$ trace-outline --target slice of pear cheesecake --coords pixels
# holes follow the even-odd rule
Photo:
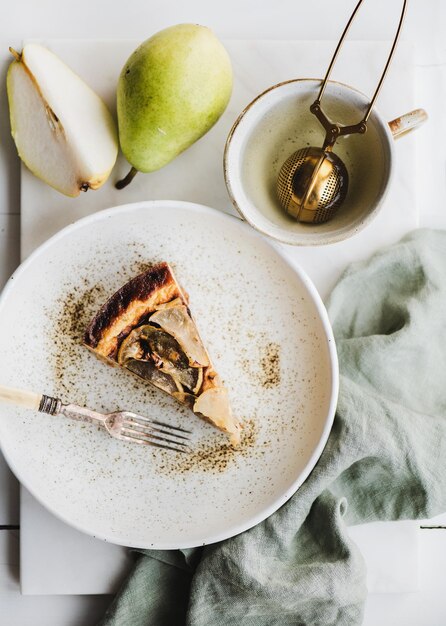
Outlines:
[[[232,414],[227,390],[215,370],[188,306],[188,297],[177,281],[169,264],[162,262],[132,279],[111,296],[98,312],[85,331],[84,344],[100,358],[112,365],[124,368],[174,397],[181,403],[186,405],[195,413],[229,435],[232,444],[237,445],[240,440],[241,424]]]

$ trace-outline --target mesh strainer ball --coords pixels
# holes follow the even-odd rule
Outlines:
[[[330,219],[346,197],[348,186],[348,172],[342,160],[333,152],[325,151],[321,148],[309,147],[294,152],[284,163],[280,171],[277,183],[277,190],[279,199],[282,205],[291,216],[303,222],[322,223]]]

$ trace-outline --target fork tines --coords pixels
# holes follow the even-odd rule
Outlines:
[[[189,452],[190,448],[188,444],[190,440],[188,436],[192,432],[182,428],[161,422],[139,415],[128,412],[125,412],[123,417],[121,438],[129,441],[158,447],[185,453]]]

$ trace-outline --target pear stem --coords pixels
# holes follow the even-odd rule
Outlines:
[[[9,51],[15,59],[16,61],[20,62],[21,60],[22,55],[15,50],[14,48],[10,47],[9,46]]]
[[[122,180],[118,181],[115,185],[116,188],[120,190],[124,188],[129,184],[130,184],[133,179],[137,173],[138,171],[136,168],[132,167],[129,172]]]

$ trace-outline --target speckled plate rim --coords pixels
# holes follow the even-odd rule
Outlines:
[[[322,454],[332,428],[338,398],[339,384],[338,361],[334,337],[328,315],[320,296],[311,280],[301,268],[287,258],[280,245],[261,236],[247,224],[238,218],[207,206],[190,202],[172,200],[150,200],[121,205],[100,211],[78,220],[59,231],[35,250],[16,270],[9,279],[0,295],[0,319],[8,301],[9,294],[15,287],[16,282],[39,257],[56,243],[83,227],[109,218],[142,210],[167,210],[172,207],[218,217],[223,220],[237,220],[239,227],[245,231],[246,236],[260,239],[274,250],[285,264],[299,277],[313,302],[321,320],[325,336],[330,362],[331,384],[329,408],[325,419],[325,423],[320,439],[303,470],[285,493],[276,498],[274,502],[240,524],[235,524],[223,532],[206,537],[203,541],[186,542],[176,541],[146,545],[136,545],[123,536],[115,535],[97,534],[89,528],[77,522],[52,506],[47,504],[30,485],[15,465],[13,457],[0,439],[0,449],[14,475],[36,500],[56,517],[68,525],[86,534],[113,544],[140,549],[148,548],[157,550],[184,549],[215,543],[235,536],[253,527],[267,518],[275,512],[289,500],[308,477]]]

